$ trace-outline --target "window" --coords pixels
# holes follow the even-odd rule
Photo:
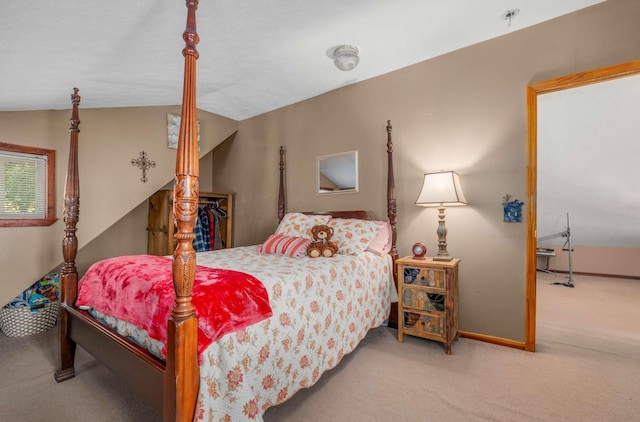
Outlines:
[[[52,225],[56,220],[55,215],[55,151],[39,148],[0,143],[0,226],[8,227]]]

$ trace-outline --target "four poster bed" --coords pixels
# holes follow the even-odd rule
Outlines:
[[[374,222],[366,211],[346,211],[327,213],[285,213],[284,184],[284,148],[280,148],[280,174],[277,231],[262,244],[195,254],[192,244],[197,210],[198,186],[198,147],[196,137],[195,73],[198,37],[194,18],[198,1],[187,0],[187,23],[184,35],[185,72],[181,123],[176,162],[174,208],[177,244],[172,258],[144,256],[120,257],[95,263],[79,282],[75,259],[77,251],[76,227],[79,217],[78,133],[80,96],[76,87],[72,96],[71,137],[64,203],[65,235],[63,245],[59,367],[54,376],[58,383],[75,376],[74,355],[78,344],[113,371],[163,415],[163,421],[218,420],[260,420],[267,408],[285,401],[298,390],[313,385],[324,371],[332,368],[363,339],[369,329],[381,325],[391,316],[390,325],[394,325],[396,312],[390,312],[390,303],[395,300],[394,262],[397,257],[395,221],[396,214],[392,156],[391,125],[387,123],[388,182],[387,187],[388,222]],[[304,252],[312,225],[330,224],[341,249],[331,258],[308,258]],[[298,239],[294,246],[281,239]],[[123,301],[132,296],[134,303]]]

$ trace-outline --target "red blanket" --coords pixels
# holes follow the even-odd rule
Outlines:
[[[144,255],[119,257],[103,260],[92,265],[79,283],[79,293],[75,306],[82,307],[88,306],[103,313],[128,322],[146,330],[152,338],[164,343],[163,353],[166,357],[167,324],[175,297],[172,279],[172,258]],[[206,347],[224,335],[265,319],[272,315],[267,291],[260,281],[250,275],[236,271],[197,266],[194,285],[192,292],[192,299],[198,319],[198,353],[199,357]]]

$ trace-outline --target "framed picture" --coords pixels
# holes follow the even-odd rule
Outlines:
[[[516,199],[511,200],[511,195],[508,194],[503,197],[503,218],[504,222],[513,223],[520,223],[522,220],[522,207],[525,203]]]
[[[167,132],[168,148],[177,149],[180,127],[181,115],[167,114]],[[197,124],[197,134],[198,150],[200,150],[200,124],[198,119]]]

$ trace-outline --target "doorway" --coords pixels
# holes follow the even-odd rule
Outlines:
[[[525,350],[535,352],[536,326],[536,309],[537,259],[536,251],[537,245],[537,159],[538,111],[538,95],[587,85],[632,75],[640,74],[640,60],[630,62],[603,68],[530,84],[527,88],[528,134],[527,203],[527,224],[526,309]]]

